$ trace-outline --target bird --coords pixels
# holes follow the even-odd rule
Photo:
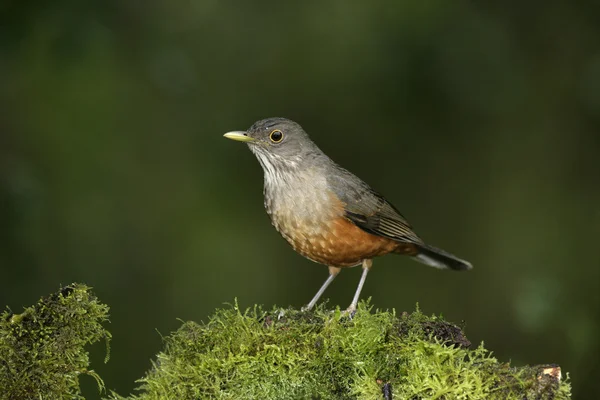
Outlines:
[[[329,275],[304,310],[312,309],[335,278],[343,268],[362,266],[361,278],[347,312],[355,313],[367,275],[373,264],[373,258],[391,253],[409,256],[422,263],[433,267],[460,271],[473,269],[471,263],[426,243],[417,235],[405,217],[385,198],[362,180],[330,159],[311,139],[299,124],[286,118],[275,117],[256,121],[247,131],[232,131],[224,134],[225,138],[246,143],[259,162],[264,172],[264,205],[273,225],[294,250],[306,258],[329,267]]]

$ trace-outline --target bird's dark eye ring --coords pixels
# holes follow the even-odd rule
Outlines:
[[[279,130],[276,129],[271,132],[269,136],[271,141],[274,143],[278,143],[282,141],[283,139],[283,133]]]

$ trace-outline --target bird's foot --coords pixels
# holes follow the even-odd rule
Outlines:
[[[285,316],[286,311],[283,309],[282,309],[278,312],[277,317],[277,319],[280,320]]]
[[[353,303],[346,309],[346,310],[342,312],[343,315],[349,317],[349,319],[352,319],[356,313],[357,309],[357,305]]]

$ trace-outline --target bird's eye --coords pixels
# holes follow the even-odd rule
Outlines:
[[[282,141],[283,139],[283,133],[279,130],[273,130],[270,134],[270,140],[274,143],[278,143]]]

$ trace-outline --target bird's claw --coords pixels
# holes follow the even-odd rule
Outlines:
[[[352,304],[347,308],[347,309],[342,312],[342,315],[347,316],[351,319],[355,316],[357,309],[356,305]]]

